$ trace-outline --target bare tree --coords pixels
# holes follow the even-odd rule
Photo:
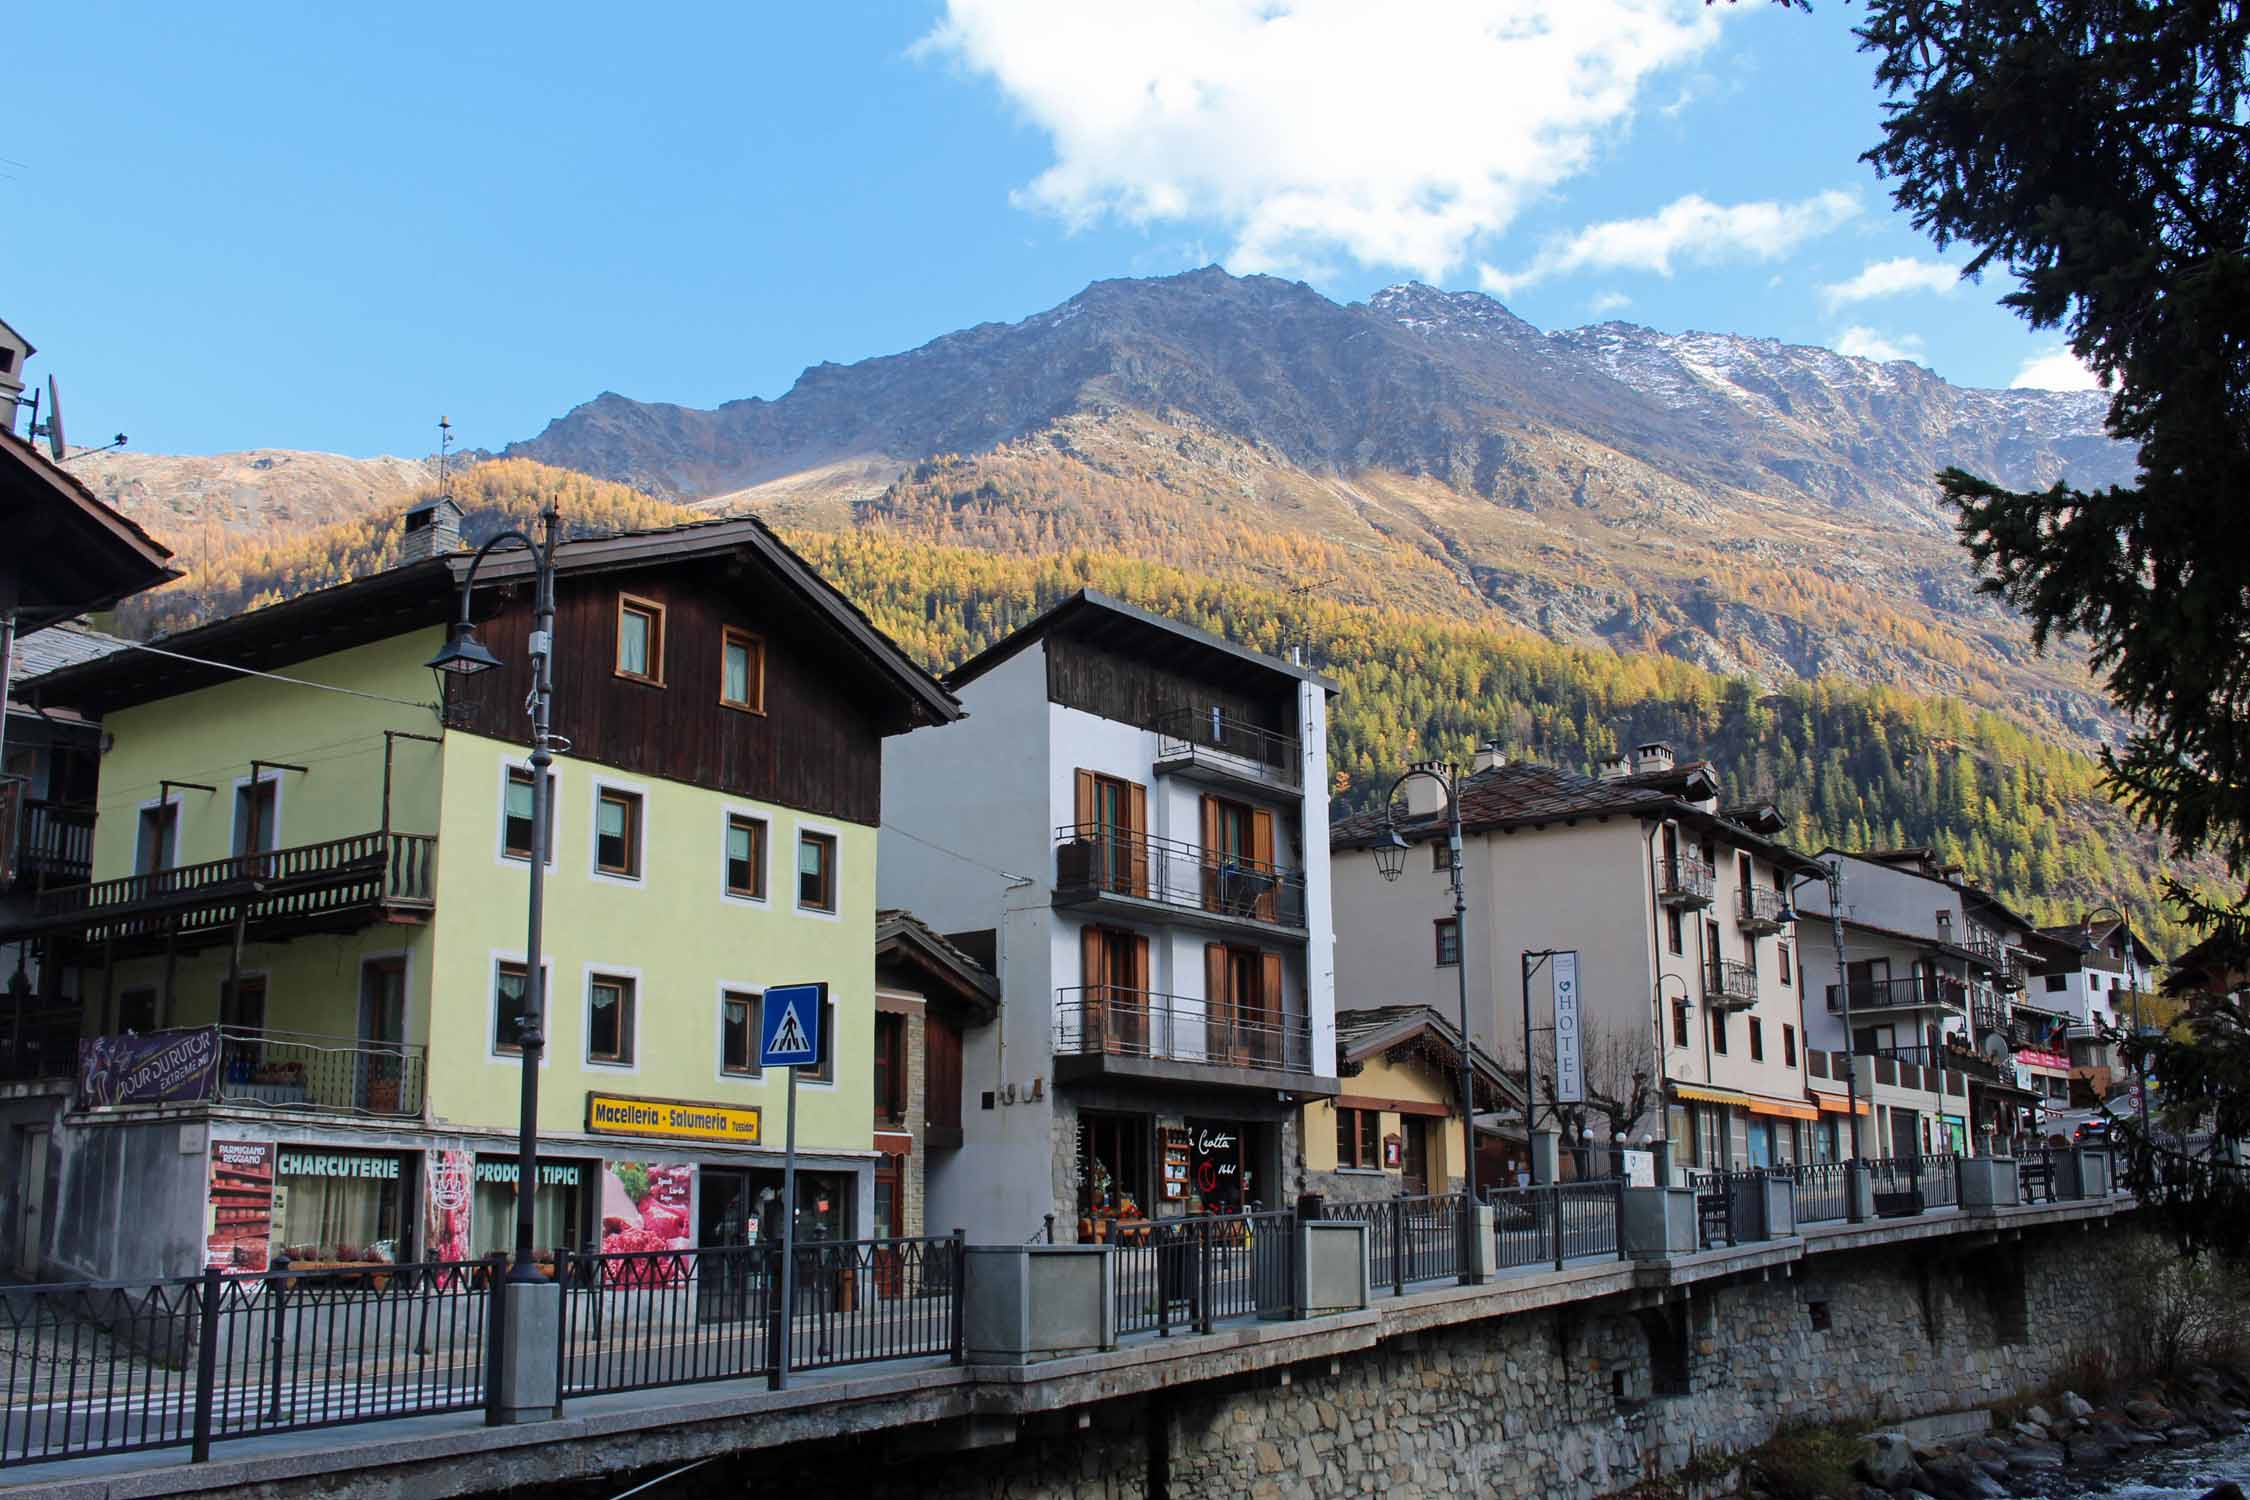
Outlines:
[[[1581,1028],[1582,1103],[1555,1103],[1555,1061],[1553,1032],[1543,1031],[1534,1050],[1539,1079],[1534,1119],[1554,1122],[1564,1146],[1576,1153],[1582,1171],[1590,1170],[1592,1149],[1600,1142],[1613,1149],[1627,1145],[1638,1128],[1661,1107],[1661,1081],[1651,1039],[1635,1029],[1587,1019]]]

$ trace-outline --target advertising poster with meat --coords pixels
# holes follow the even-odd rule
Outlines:
[[[603,1165],[601,1207],[601,1251],[605,1254],[691,1251],[695,1245],[693,1194],[695,1169],[692,1165],[610,1160]],[[682,1263],[659,1254],[645,1260],[609,1262],[605,1274],[611,1282],[666,1282],[682,1272]]]
[[[471,1238],[473,1157],[468,1151],[448,1149],[425,1152],[424,1243],[427,1259],[440,1262],[463,1262],[471,1259]]]
[[[210,1145],[208,1192],[206,1264],[230,1275],[247,1275],[267,1271],[274,1214],[275,1145],[261,1142],[217,1141]]]

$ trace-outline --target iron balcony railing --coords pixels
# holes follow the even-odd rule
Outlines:
[[[1729,1010],[1746,1008],[1755,1004],[1758,997],[1757,972],[1744,962],[1714,957],[1705,965],[1705,991],[1707,1003],[1717,1008]]]
[[[293,921],[315,922],[360,909],[428,910],[434,901],[436,840],[433,835],[374,832],[319,843],[244,854],[94,883],[46,890],[35,899],[31,918],[0,929],[0,938],[66,930],[89,940],[160,939],[193,940],[221,933],[238,920],[260,928]]]
[[[1067,1056],[1119,1056],[1303,1074],[1313,1070],[1312,1033],[1309,1021],[1267,1011],[1215,1009],[1201,999],[1108,986],[1065,987],[1057,990],[1054,1019],[1055,1052]]]
[[[1188,763],[1293,790],[1301,786],[1300,742],[1296,738],[1259,727],[1215,707],[1177,709],[1158,715],[1154,726],[1158,736],[1156,768],[1161,771]]]
[[[1737,903],[1738,925],[1747,933],[1762,935],[1777,932],[1786,925],[1785,913],[1790,909],[1781,892],[1769,886],[1753,885],[1739,888]]]
[[[1700,908],[1709,905],[1713,898],[1714,882],[1711,865],[1692,855],[1673,855],[1659,860],[1659,897],[1668,906]]]
[[[90,877],[95,811],[91,805],[65,803],[28,796],[28,783],[21,777],[0,778],[0,889],[17,881],[48,885],[85,881]]]
[[[1853,980],[1849,988],[1850,1007],[1854,1013],[1888,1010],[1909,1010],[1937,1008],[1959,1011],[1968,1003],[1968,989],[1961,980],[1948,976],[1923,974],[1878,981]],[[1826,987],[1827,1008],[1832,1013],[1841,1013],[1844,990],[1841,985],[1831,984]]]
[[[420,1118],[423,1107],[426,1053],[425,1044],[336,1037],[280,1030],[226,1026],[176,1029],[139,1036],[96,1037],[78,1059],[78,1103],[81,1108],[129,1108],[204,1103],[263,1109],[387,1118]]]
[[[1118,828],[1093,825],[1065,825],[1055,831],[1057,896],[1065,900],[1112,896],[1152,902],[1178,909],[1301,929],[1306,925],[1305,883],[1302,873],[1240,855]]]
[[[2030,965],[2025,955],[2015,948],[2006,948],[2003,955],[2003,962],[1995,978],[1995,982],[2000,988],[2010,991],[2020,991],[2026,988],[2030,971]]]

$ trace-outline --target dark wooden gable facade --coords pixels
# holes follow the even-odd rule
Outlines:
[[[1296,734],[1294,698],[1283,681],[1257,682],[1267,675],[1254,669],[1202,670],[1196,662],[1164,660],[1135,650],[1132,640],[1099,643],[1058,631],[1044,642],[1049,698],[1053,703],[1144,728],[1163,727],[1174,714],[1205,714],[1216,708],[1232,720],[1287,737]]]
[[[564,574],[558,579],[553,727],[571,746],[568,758],[714,790],[871,826],[879,823],[881,746],[887,711],[865,663],[843,647],[829,626],[780,588],[756,561],[738,555],[698,558],[617,570]],[[532,626],[529,584],[508,588],[479,635],[503,656],[503,668],[447,683],[447,723],[456,728],[528,745],[529,661],[521,646]],[[662,606],[661,685],[621,676],[617,672],[620,595]],[[747,712],[721,702],[722,641],[728,626],[747,631],[763,641],[763,712]]]

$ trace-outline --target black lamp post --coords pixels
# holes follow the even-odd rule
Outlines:
[[[2082,954],[2092,954],[2098,947],[2093,935],[2093,925],[2096,917],[2111,916],[2123,930],[2127,985],[2132,994],[2134,1035],[2136,1046],[2134,1058],[2138,1129],[2145,1143],[2148,1134],[2146,1072],[2139,1048],[2144,1029],[2136,957],[2136,941],[2128,918],[2117,906],[2103,905],[2086,914],[2081,923],[2079,947]]]
[[[533,1207],[537,1176],[538,1073],[544,1045],[543,906],[551,795],[549,785],[555,556],[558,528],[558,512],[551,502],[541,510],[542,541],[513,528],[489,540],[476,552],[459,587],[460,612],[445,646],[427,664],[433,671],[468,677],[501,665],[500,659],[477,641],[471,617],[472,590],[478,567],[498,543],[514,540],[532,551],[535,572],[534,623],[529,641],[532,681],[529,707],[532,719],[532,823],[525,976],[519,1046],[522,1068],[519,1114],[515,1247],[508,1278],[512,1282],[543,1282],[533,1256]]]
[[[1409,846],[1397,829],[1393,806],[1401,787],[1417,776],[1435,781],[1446,798],[1449,871],[1454,908],[1461,1051],[1460,1095],[1464,1135],[1464,1186],[1469,1212],[1464,1213],[1464,1234],[1474,1221],[1473,1211],[1478,1202],[1476,1175],[1476,1134],[1471,1057],[1473,1043],[1468,998],[1465,898],[1462,877],[1462,831],[1456,780],[1450,768],[1416,766],[1396,778],[1386,798],[1384,835],[1374,849],[1378,869],[1386,881],[1395,882],[1403,872]],[[1463,1257],[1463,1280],[1472,1279],[1473,1258]]]
[[[1813,880],[1822,880],[1826,889],[1842,1024],[1847,1046],[1847,1104],[1846,1129],[1850,1144],[1849,1161],[1856,1164],[1863,1160],[1860,1140],[1856,1061],[1857,1049],[1852,1020],[1850,987],[1844,947],[1842,905],[1843,868],[1840,857],[1833,857],[1820,865],[1818,873],[1801,876],[1791,884],[1791,904],[1781,915],[1782,920],[1793,923],[1798,919],[1794,907],[1794,893]]]

